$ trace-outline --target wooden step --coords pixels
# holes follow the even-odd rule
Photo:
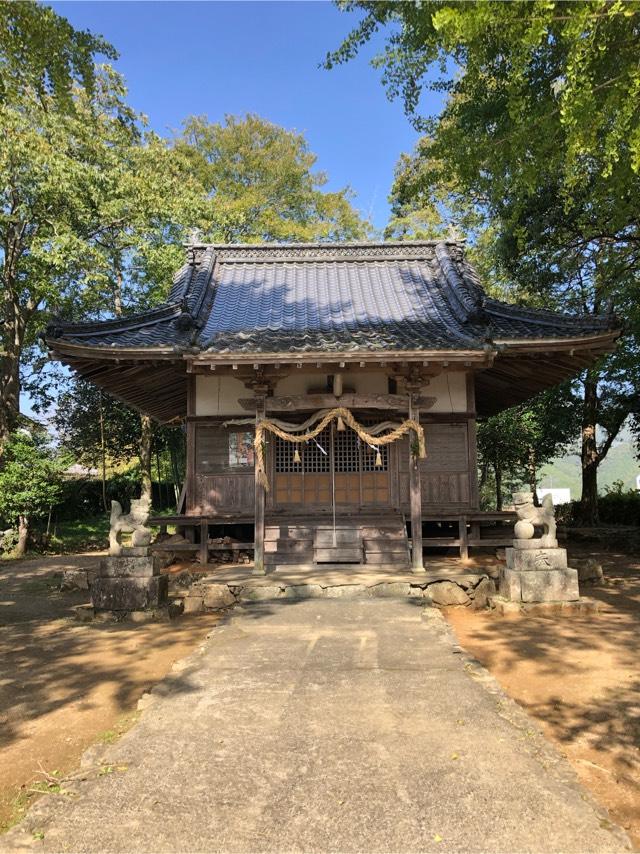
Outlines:
[[[297,553],[289,554],[278,552],[272,553],[265,553],[264,559],[265,565],[271,566],[281,564],[294,565],[298,566],[300,565],[313,564],[313,553]]]
[[[390,539],[395,539],[402,540],[406,539],[407,533],[404,525],[399,526],[381,525],[374,527],[371,525],[364,525],[360,528],[360,532],[365,539],[368,537],[376,538],[381,537],[387,537]]]
[[[391,554],[387,553],[367,553],[365,561],[367,565],[379,565],[392,566],[393,568],[404,569],[409,568],[409,561],[406,551],[402,553],[395,553]]]
[[[314,558],[317,563],[361,563],[363,560],[363,552],[361,547],[353,547],[344,546],[335,548],[314,548]]]
[[[301,526],[283,525],[281,526],[271,526],[265,528],[265,541],[282,540],[313,539],[316,528],[309,526]]]
[[[265,541],[264,547],[265,553],[301,553],[306,552],[311,553],[313,550],[313,540],[292,539],[288,540],[279,540]]]
[[[314,539],[314,545],[317,547],[335,547],[341,545],[360,546],[361,542],[361,538],[358,529],[336,529],[336,531],[330,530],[317,530]]]
[[[407,551],[407,542],[406,538],[402,539],[375,539],[369,538],[364,540],[365,551],[378,552],[386,551],[387,552],[398,552]]]

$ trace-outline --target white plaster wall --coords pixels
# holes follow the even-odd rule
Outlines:
[[[239,380],[230,376],[208,376],[196,375],[196,388],[195,415],[249,415],[239,404],[238,398],[252,398],[252,392]],[[430,383],[422,388],[422,395],[436,398],[436,403],[427,411],[443,413],[467,411],[467,399],[466,376],[464,372],[455,371],[443,373],[431,378]],[[279,396],[304,395],[312,388],[323,388],[326,382],[324,374],[306,373],[297,369],[288,376],[279,381],[275,386],[274,395]],[[343,374],[343,384],[345,388],[353,388],[357,394],[373,393],[386,394],[388,390],[387,375],[383,372],[345,372]],[[404,388],[399,384],[398,393],[404,393]]]
[[[326,374],[318,373],[306,373],[295,368],[290,375],[284,378],[277,383],[274,390],[274,396],[290,396],[307,394],[310,389],[315,388],[325,389],[326,385]],[[387,375],[383,372],[361,372],[346,370],[342,372],[344,389],[352,389],[357,393],[371,393],[384,394],[388,393],[388,386]]]
[[[468,408],[467,403],[466,372],[452,371],[439,374],[431,378],[430,383],[422,388],[422,395],[436,398],[434,405],[424,412],[447,413],[465,412]]]
[[[252,392],[239,380],[230,376],[210,376],[196,375],[195,414],[204,416],[223,415],[235,415],[242,414],[248,416],[252,414],[242,408],[238,402],[239,398],[252,398]]]

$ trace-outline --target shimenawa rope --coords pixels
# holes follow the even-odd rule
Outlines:
[[[374,447],[386,445],[397,440],[407,433],[412,430],[416,434],[418,445],[418,457],[426,458],[426,447],[423,427],[413,419],[408,419],[402,422],[397,428],[382,436],[376,436],[369,433],[357,422],[350,410],[340,407],[328,411],[316,427],[303,434],[297,434],[286,432],[268,419],[264,419],[256,424],[254,444],[256,460],[256,476],[259,483],[268,491],[269,485],[264,463],[264,431],[269,431],[283,440],[299,444],[314,439],[331,421],[341,419],[356,432],[362,441]]]

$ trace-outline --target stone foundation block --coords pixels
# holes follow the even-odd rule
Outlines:
[[[411,587],[408,582],[383,582],[369,588],[369,595],[376,597],[402,597],[409,596]]]
[[[429,599],[433,604],[442,606],[459,605],[467,605],[471,602],[470,598],[461,586],[453,582],[446,580],[431,583],[425,590],[425,598]]]
[[[159,575],[161,567],[161,561],[159,556],[147,556],[120,556],[116,557],[112,556],[102,559],[100,563],[100,568],[99,577],[108,578],[148,578]]]
[[[214,609],[229,607],[235,604],[236,598],[225,584],[212,584],[206,586],[204,597],[204,607]]]
[[[514,602],[521,602],[521,582],[520,584],[521,573],[510,569],[502,567],[500,572],[498,590],[500,596],[509,601]]]
[[[280,597],[284,594],[279,586],[257,586],[255,587],[243,588],[240,593],[239,596],[240,601],[249,602],[266,601]]]
[[[566,549],[560,548],[539,549],[525,550],[513,548],[506,548],[506,555],[507,567],[512,570],[521,571],[556,570],[562,570],[567,569],[567,554]]]
[[[524,602],[570,601],[579,599],[578,573],[573,569],[563,569],[561,570],[550,570],[534,572],[524,572],[521,576],[521,597]]]
[[[149,546],[121,546],[120,551],[118,556],[123,557],[143,557],[149,555]]]
[[[285,588],[284,594],[287,599],[294,599],[321,598],[325,596],[325,592],[321,585],[315,584],[303,584],[301,585],[290,585]]]
[[[345,599],[361,598],[367,595],[368,588],[362,584],[347,584],[343,585],[326,587],[325,594],[327,598],[347,598]]]
[[[501,571],[499,591],[501,596],[512,601],[531,602],[550,602],[573,601],[579,599],[578,573],[573,569],[563,569],[531,571],[519,571],[505,568]]]
[[[91,587],[91,596],[94,608],[98,610],[125,611],[134,611],[157,607],[165,603],[167,598],[168,582],[166,576],[145,577],[97,577]]]

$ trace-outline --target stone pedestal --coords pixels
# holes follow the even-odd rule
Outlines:
[[[501,596],[512,601],[528,602],[574,601],[579,599],[578,574],[576,570],[567,567],[567,550],[560,548],[537,548],[530,545],[523,549],[516,546],[518,541],[514,541],[514,547],[506,549],[507,567],[502,569],[500,574],[499,591]]]
[[[91,585],[91,596],[95,611],[114,611],[123,612],[138,611],[156,608],[167,602],[168,580],[166,576],[160,576],[161,560],[158,556],[151,556],[147,548],[137,547],[128,548],[122,547],[120,556],[108,556],[101,560],[99,573]]]

